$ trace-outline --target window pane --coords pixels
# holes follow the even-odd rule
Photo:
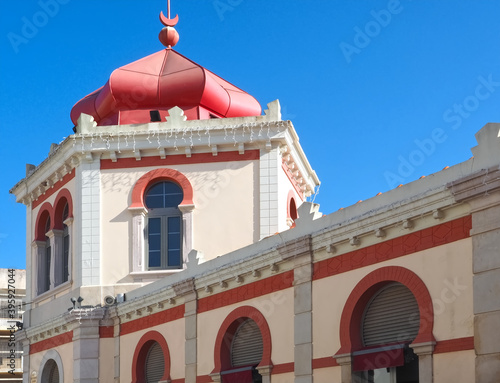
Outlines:
[[[154,251],[150,250],[149,253],[149,261],[148,265],[150,268],[161,267],[161,251]]]
[[[148,223],[148,233],[151,234],[160,234],[161,232],[161,218],[149,218]]]
[[[151,251],[157,251],[161,250],[161,234],[152,234],[150,233],[148,237],[148,243],[150,252]]]
[[[176,216],[172,217],[168,217],[168,232],[171,233],[180,233],[180,227],[181,221],[180,217]]]
[[[164,197],[161,195],[155,195],[157,196],[152,195],[148,195],[146,198],[146,206],[149,208],[163,208],[164,201]]]
[[[182,201],[183,197],[183,193],[181,188],[177,185],[171,182],[165,182],[165,207],[175,207],[179,205]]]
[[[163,181],[154,185],[148,190],[147,194],[150,195],[163,195],[164,191]]]
[[[164,181],[158,183],[154,185],[147,191],[145,199],[146,206],[149,208],[157,208],[176,207],[182,202],[183,196],[183,192],[181,187],[173,182]]]
[[[181,266],[181,236],[180,229],[181,221],[180,217],[168,217],[168,251],[167,258],[168,266]]]

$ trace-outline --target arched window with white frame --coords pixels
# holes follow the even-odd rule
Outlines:
[[[182,243],[182,215],[179,206],[183,199],[183,190],[179,185],[171,181],[160,181],[149,187],[145,194],[145,204],[148,211],[146,229],[147,266],[148,270],[163,269],[182,268],[183,264]]]

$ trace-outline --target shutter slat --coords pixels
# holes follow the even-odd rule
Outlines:
[[[363,317],[362,336],[364,345],[369,346],[385,344],[400,341],[412,341],[418,333],[419,327],[419,309],[417,301],[410,290],[405,286],[399,283],[396,283],[384,288],[378,292],[367,306]]]
[[[252,319],[248,319],[240,325],[234,336],[231,347],[231,356],[232,366],[234,367],[258,364],[261,361],[263,352],[263,344],[261,332],[257,324]]]
[[[146,383],[158,383],[163,376],[164,372],[164,356],[163,351],[159,343],[155,342],[151,347],[148,352],[146,359],[146,364],[145,368],[146,372]]]

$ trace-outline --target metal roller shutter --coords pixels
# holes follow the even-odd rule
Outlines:
[[[59,373],[57,364],[53,361],[52,360],[52,365],[50,368],[49,379],[48,383],[59,383]]]
[[[381,289],[373,298],[365,310],[362,327],[362,338],[365,346],[371,346],[397,342],[404,342],[411,341],[417,336],[419,328],[420,322],[419,308],[416,300],[411,291],[405,286],[399,283],[395,283]]]
[[[251,319],[246,319],[238,328],[234,336],[231,346],[231,361],[233,367],[253,365],[259,364],[262,358],[263,350],[263,342],[260,330],[257,324]]]
[[[163,351],[160,345],[156,341],[151,347],[148,352],[146,359],[146,364],[145,368],[146,372],[146,383],[156,383],[160,381],[163,376],[164,372],[164,356]]]

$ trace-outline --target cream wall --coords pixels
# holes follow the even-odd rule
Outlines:
[[[322,383],[341,382],[341,367],[331,367],[329,368],[322,368],[313,370],[313,379],[314,383]]]
[[[258,237],[257,207],[254,200],[254,194],[258,187],[255,183],[256,161],[235,161],[231,163],[213,163],[169,166],[169,168],[179,171],[189,179],[194,191],[193,236],[193,248],[204,253],[207,260],[253,243]],[[146,167],[148,168],[103,170],[101,175],[102,189],[101,231],[102,239],[102,264],[101,275],[103,285],[110,285],[119,282],[129,274],[132,245],[132,214],[127,210],[131,203],[131,195],[134,185],[141,176],[159,167]],[[217,217],[216,224],[213,217]]]
[[[115,356],[114,345],[115,341],[114,338],[100,338],[99,341],[99,380],[103,383],[110,382],[114,382],[114,354]]]
[[[137,331],[120,337],[120,381],[124,382],[128,382],[132,381],[132,374],[133,356],[138,343],[141,337],[149,331],[158,331],[165,339],[169,349],[171,366],[170,375],[171,379],[179,379],[184,377],[185,371],[185,356],[184,352],[185,346],[185,324],[183,319],[177,320],[143,330]]]
[[[399,266],[409,269],[420,277],[428,289],[434,304],[434,328],[433,333],[437,341],[473,336],[473,331],[472,260],[472,245],[471,238],[462,240],[409,255],[318,280],[313,282],[313,352],[314,358],[332,356],[340,349],[339,334],[341,314],[350,293],[363,277],[372,271],[387,266]],[[453,291],[449,286],[454,286]]]
[[[475,363],[475,350],[468,350],[466,351],[461,351],[434,355],[434,378],[433,383],[460,383],[462,382],[467,383],[475,381],[475,371],[473,367]]]
[[[206,312],[198,314],[198,375],[207,375],[211,373],[214,368],[214,350],[217,334],[223,322],[230,313],[237,308],[243,306],[251,306],[260,311],[265,318],[269,327],[271,335],[272,352],[271,359],[274,364],[279,364],[293,362],[294,358],[294,341],[293,336],[294,330],[294,312],[293,305],[294,301],[293,290],[291,288],[248,300]]]

